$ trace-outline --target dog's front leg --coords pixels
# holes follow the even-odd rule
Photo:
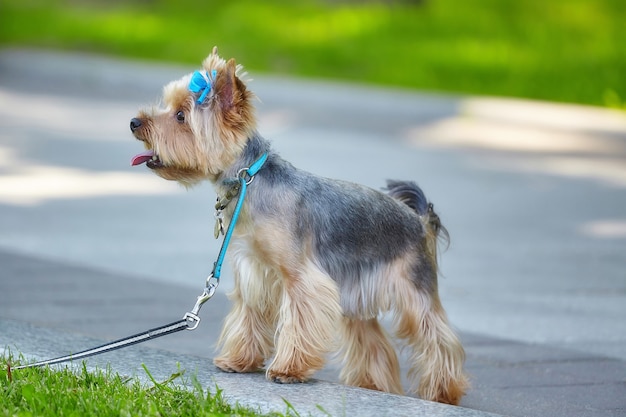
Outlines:
[[[334,281],[309,262],[290,272],[283,271],[283,293],[280,307],[275,356],[267,371],[267,378],[278,383],[304,382],[316,371],[323,367],[326,354],[334,348],[336,331],[341,315],[338,290]]]
[[[222,353],[214,359],[214,364],[223,371],[230,372],[253,372],[263,367],[265,360],[272,356],[274,336],[278,312],[277,307],[277,302],[281,297],[281,286],[277,276],[261,266],[255,259],[235,244],[233,248],[234,255],[235,288],[228,296],[233,303],[233,307],[227,316],[218,343]]]

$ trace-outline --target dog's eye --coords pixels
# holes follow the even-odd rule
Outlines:
[[[178,111],[176,115],[176,119],[179,123],[183,123],[185,120],[185,115],[183,111]]]

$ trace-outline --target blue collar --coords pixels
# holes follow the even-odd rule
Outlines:
[[[252,177],[262,168],[266,161],[268,157],[268,153],[264,153],[261,157],[250,166],[247,170],[247,174]]]

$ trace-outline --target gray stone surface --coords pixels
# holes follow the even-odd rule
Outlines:
[[[267,381],[262,373],[246,374],[231,374],[221,372],[207,365],[206,359],[184,354],[175,355],[170,352],[147,347],[142,345],[104,354],[87,360],[88,367],[92,369],[110,369],[122,375],[136,376],[147,385],[151,383],[141,365],[145,365],[156,381],[163,381],[181,369],[185,369],[185,379],[179,381],[191,388],[190,379],[195,376],[200,384],[215,394],[216,386],[223,391],[224,398],[232,404],[241,404],[262,412],[288,412],[288,404],[301,416],[341,416],[345,415],[364,416],[382,416],[386,415],[403,416],[472,417],[490,417],[489,413],[420,400],[414,398],[377,392],[316,380],[303,384],[275,384]],[[65,333],[12,320],[0,320],[0,342],[5,342],[9,335],[14,343],[31,353],[30,357],[39,359],[60,355],[79,346],[94,346],[103,342],[96,339]],[[80,368],[80,364],[72,363],[68,366]]]
[[[271,139],[284,156],[301,167],[324,175],[356,181],[378,188],[386,178],[415,178],[434,202],[452,236],[452,246],[442,256],[441,296],[453,324],[459,329],[468,353],[467,367],[474,385],[459,408],[432,405],[410,397],[403,398],[326,384],[337,382],[337,367],[331,364],[317,375],[318,383],[284,387],[264,381],[261,375],[230,376],[218,373],[230,396],[259,407],[275,403],[268,401],[287,392],[291,403],[309,411],[327,391],[342,394],[328,399],[334,415],[360,415],[349,401],[391,401],[397,405],[388,415],[400,415],[402,406],[431,415],[479,415],[483,411],[515,416],[626,416],[626,178],[626,118],[624,114],[592,108],[490,98],[439,96],[322,82],[256,76],[250,87],[260,96],[261,132]],[[128,163],[141,148],[128,131],[128,121],[140,107],[157,99],[162,84],[194,68],[114,60],[97,56],[2,49],[0,65],[0,344],[33,356],[52,356],[90,347],[90,343],[118,338],[175,320],[192,306],[219,248],[211,236],[213,192],[206,185],[186,191]],[[190,372],[197,369],[213,379],[211,360],[215,338],[228,307],[229,269],[217,294],[203,309],[200,330],[170,336],[90,361],[133,372],[144,361],[165,377],[175,370],[177,360]]]

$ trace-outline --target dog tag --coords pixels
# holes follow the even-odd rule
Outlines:
[[[216,239],[218,238],[220,233],[219,220],[216,219],[214,230],[214,238]]]
[[[219,238],[220,234],[224,235],[223,218],[221,212],[222,211],[216,211],[215,216],[216,220],[214,230],[214,235],[215,239]]]

